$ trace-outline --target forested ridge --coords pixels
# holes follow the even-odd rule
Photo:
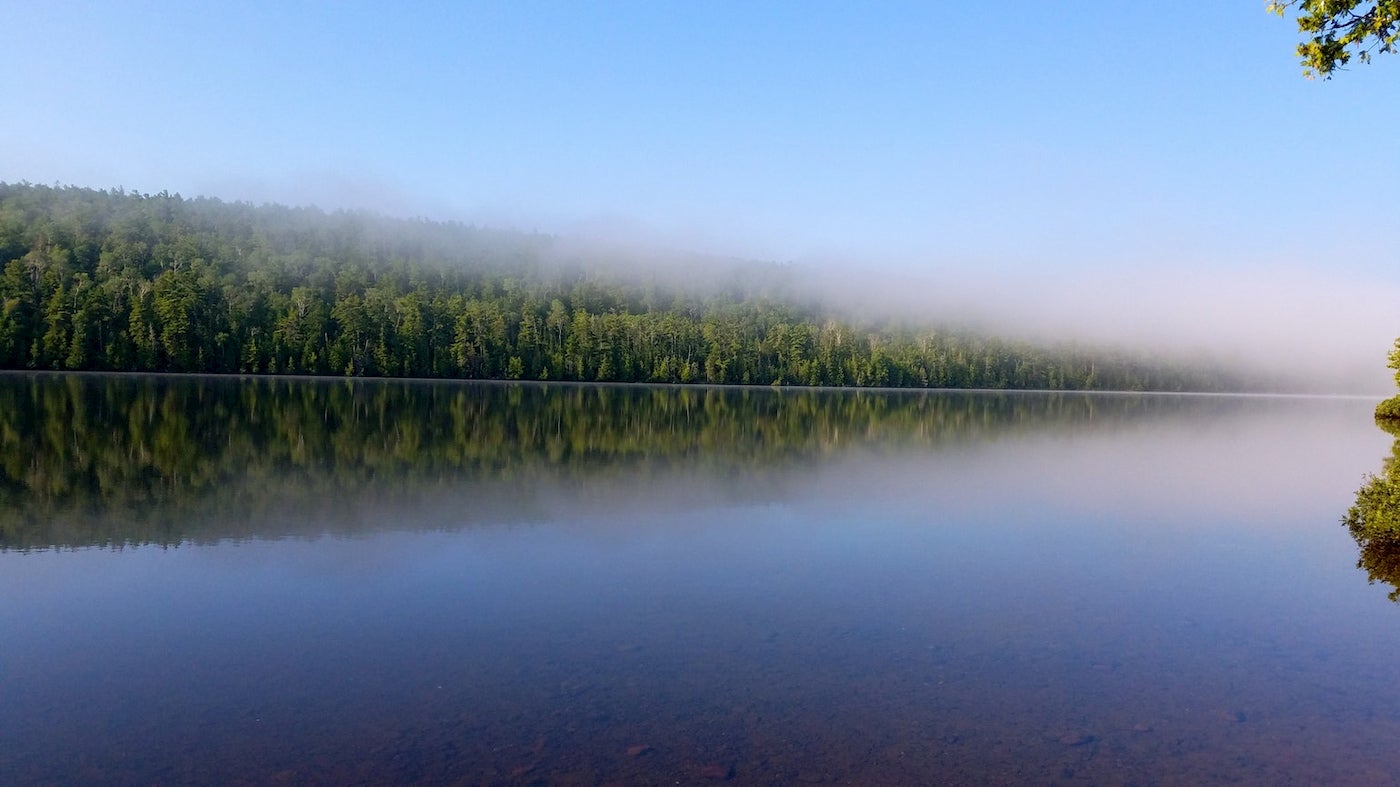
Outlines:
[[[1160,362],[1129,354],[1071,346],[1043,346],[972,335],[939,325],[936,314],[920,325],[855,321],[814,301],[783,295],[771,265],[699,289],[610,272],[606,265],[546,261],[549,238],[463,225],[344,212],[82,188],[0,183],[0,367],[13,369],[150,371],[633,382],[1038,389],[1219,390],[1248,388],[1246,381],[1219,370]]]

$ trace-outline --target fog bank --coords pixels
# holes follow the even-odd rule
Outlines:
[[[827,261],[810,265],[818,290],[835,303],[848,304],[858,315],[918,320],[948,320],[990,334],[1043,342],[1072,341],[1116,346],[1182,359],[1207,359],[1270,375],[1297,389],[1320,392],[1387,395],[1395,389],[1391,372],[1385,366],[1387,353],[1400,333],[1400,284],[1355,277],[1336,277],[1294,268],[1249,268],[1211,269],[1187,266],[1131,270],[991,271],[987,272],[891,270],[846,266]]]
[[[795,262],[773,263],[687,251],[660,242],[655,235],[598,232],[554,237],[547,256],[591,267],[601,264],[613,273],[683,287],[705,288],[743,283],[750,292],[815,301],[857,320],[892,320],[968,329],[977,333],[1044,344],[1074,342],[1185,361],[1217,363],[1277,380],[1288,390],[1385,396],[1394,391],[1393,374],[1384,364],[1400,329],[1400,282],[1381,280],[1363,272],[1325,273],[1292,265],[1137,265],[1113,269],[1091,266],[1044,268],[983,266],[979,269],[915,260],[871,262],[850,256],[806,258]]]

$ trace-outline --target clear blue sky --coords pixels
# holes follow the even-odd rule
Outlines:
[[[1400,58],[1357,67],[1330,82],[1306,82],[1292,55],[1294,24],[1265,13],[1262,2],[1199,3],[769,3],[705,2],[287,3],[15,2],[1,1],[0,179],[352,206],[439,217],[480,217],[550,230],[611,225],[776,260],[830,254],[922,264],[1133,266],[1185,259],[1205,266],[1281,262],[1398,276],[1395,184],[1400,181]]]
[[[1313,364],[1317,373],[1377,391],[1390,387],[1382,358],[1400,329],[1400,121],[1400,57],[1387,55],[1327,82],[1303,80],[1294,55],[1296,25],[1266,13],[1263,0],[1221,3],[679,2],[306,3],[70,2],[0,0],[0,178],[385,211],[603,237],[771,260],[822,261],[847,268],[875,302],[928,312],[988,305],[996,331],[1091,336],[1228,351],[1279,365]],[[915,279],[891,284],[889,270]]]

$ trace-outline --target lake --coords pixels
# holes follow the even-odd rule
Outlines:
[[[1378,472],[1394,441],[1371,421],[1374,400],[1113,394],[842,391],[2,374],[0,391],[0,784],[360,783],[553,784],[1289,783],[1388,782],[1400,769],[1400,607],[1357,566],[1358,546],[1339,523],[1367,473]]]

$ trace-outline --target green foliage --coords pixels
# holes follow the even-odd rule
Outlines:
[[[0,183],[0,368],[338,375],[400,377],[829,386],[1159,390],[1217,390],[1243,387],[1242,382],[1218,371],[1185,368],[1098,350],[1008,342],[928,325],[857,324],[815,304],[769,294],[783,289],[781,277],[758,265],[743,270],[753,284],[675,288],[606,272],[606,266],[547,263],[548,239],[437,223],[159,195]]]
[[[1395,379],[1397,386],[1400,386],[1400,339],[1397,339],[1394,346],[1388,356],[1388,362],[1387,367],[1395,371]]]
[[[1369,477],[1364,485],[1358,490],[1355,504],[1350,508],[1343,521],[1353,536],[1362,541],[1394,542],[1400,546],[1400,485],[1386,475]]]
[[[1368,63],[1373,53],[1390,53],[1395,51],[1400,35],[1400,0],[1283,0],[1268,3],[1268,10],[1282,16],[1288,8],[1296,7],[1298,11],[1297,25],[1307,39],[1296,48],[1306,76],[1320,76],[1329,79],[1335,70],[1346,65],[1354,53],[1359,62]]]
[[[1400,423],[1400,395],[1396,395],[1385,400],[1378,404],[1375,414],[1378,421],[1388,421],[1394,423]],[[1397,339],[1394,347],[1388,355],[1388,367],[1395,371],[1395,379],[1398,386],[1400,386],[1400,339]]]
[[[1358,491],[1355,504],[1351,507],[1343,521],[1357,542],[1359,548],[1358,567],[1366,571],[1371,582],[1380,581],[1391,585],[1395,588],[1389,595],[1390,600],[1400,602],[1400,484],[1386,476],[1371,476]]]
[[[1400,422],[1377,417],[1377,423],[1383,429],[1397,438],[1392,445],[1391,454],[1384,460],[1380,474],[1369,476],[1356,494],[1356,500],[1342,520],[1359,546],[1358,567],[1366,571],[1371,582],[1382,581],[1396,588],[1389,594],[1390,600],[1400,602]],[[1396,397],[1389,402],[1396,402],[1400,397]]]
[[[1375,413],[1376,418],[1391,421],[1400,421],[1400,395],[1396,395],[1384,400],[1378,404]]]

